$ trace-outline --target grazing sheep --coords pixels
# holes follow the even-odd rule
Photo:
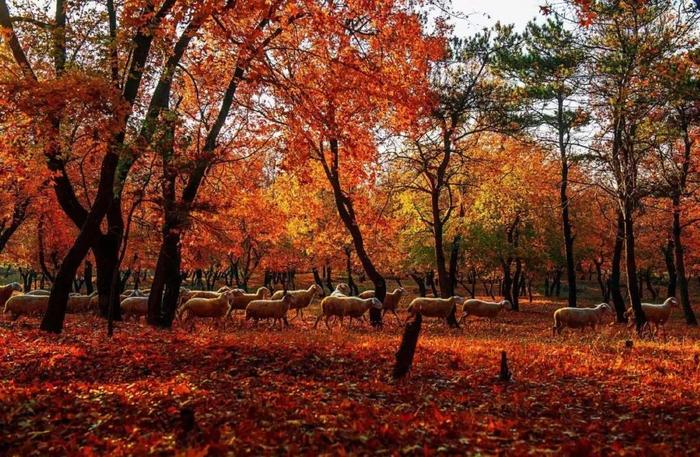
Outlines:
[[[464,302],[464,298],[457,296],[453,296],[449,298],[437,298],[419,297],[414,299],[409,305],[407,310],[410,316],[420,313],[423,317],[433,317],[445,319],[447,320],[454,310],[456,310],[456,306]]]
[[[462,308],[463,313],[460,319],[460,324],[467,316],[471,315],[479,317],[483,317],[493,319],[504,309],[511,306],[510,302],[507,300],[503,300],[499,302],[492,302],[475,299],[469,299],[464,301]]]
[[[234,289],[234,295],[231,300],[231,307],[229,313],[233,319],[236,310],[241,310],[245,311],[245,310],[250,302],[254,300],[259,300],[266,299],[270,294],[269,290],[265,287],[260,287],[255,294],[241,293],[239,289]]]
[[[214,298],[197,297],[191,298],[178,309],[177,316],[180,321],[185,322],[189,321],[192,317],[206,318],[221,319],[226,317],[230,311],[230,304],[231,300],[234,295],[232,291],[219,294]]]
[[[388,312],[392,312],[400,323],[401,322],[396,311],[401,299],[405,295],[405,290],[402,286],[390,293],[386,293],[382,308],[382,317]],[[359,294],[359,298],[375,298],[375,290],[368,290]]]
[[[300,315],[303,319],[303,309],[309,306],[316,294],[322,295],[323,291],[321,287],[314,283],[307,289],[288,291],[286,292],[291,298],[290,309],[296,309],[296,313],[295,318]],[[276,291],[270,298],[273,300],[280,300],[284,295],[284,291]]]
[[[0,286],[0,307],[4,306],[8,299],[12,296],[13,292],[18,291],[16,292],[21,292],[22,288],[20,284],[16,282],[12,282],[4,286]]]
[[[277,323],[278,321],[286,327],[290,326],[287,319],[287,314],[294,300],[291,295],[287,294],[278,299],[256,300],[249,302],[245,310],[245,320],[253,319],[256,323],[261,319],[273,319],[273,325]]]
[[[189,300],[195,298],[218,298],[221,294],[221,292],[215,291],[191,290],[181,290],[179,295],[178,308],[179,308],[185,303]]]
[[[658,333],[661,326],[663,326],[668,320],[673,307],[677,306],[678,302],[675,297],[670,297],[665,300],[663,304],[657,304],[641,303],[647,322],[647,324],[652,332],[654,334]],[[625,313],[630,320],[630,325],[633,325],[633,319],[634,314],[633,310],[630,306]]]
[[[87,295],[70,296],[68,300],[67,308],[66,312],[71,314],[76,313],[85,313],[90,311],[95,308],[92,307],[93,299],[97,295],[97,291],[92,293],[93,294]]]
[[[123,319],[126,320],[133,317],[137,320],[139,320],[141,316],[146,316],[148,311],[148,297],[128,297],[121,301],[120,307]]]
[[[9,298],[4,305],[4,313],[9,314],[11,319],[14,320],[23,315],[41,315],[45,313],[48,307],[49,296],[20,295],[16,295]]]
[[[329,295],[332,296],[349,296],[351,292],[351,290],[348,284],[343,283],[339,283],[336,287],[334,291]]]
[[[25,295],[42,296],[48,296],[50,295],[50,291],[49,290],[41,289],[37,289],[26,293]]]
[[[329,317],[336,316],[340,317],[340,323],[342,327],[342,324],[344,316],[350,317],[351,324],[353,318],[361,319],[370,308],[381,309],[383,304],[376,298],[369,298],[363,299],[358,297],[338,296],[331,295],[323,299],[321,303],[322,313],[318,317],[313,327],[316,328],[321,318],[325,316],[325,324],[329,329]]]
[[[592,308],[580,308],[566,307],[558,309],[554,312],[554,318],[553,335],[560,334],[564,327],[575,328],[580,328],[582,331],[589,326],[594,329],[602,321],[604,313],[611,310],[610,306],[606,303],[602,303]]]

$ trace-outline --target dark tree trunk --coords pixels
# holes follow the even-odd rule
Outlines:
[[[569,214],[569,201],[567,193],[568,179],[568,162],[566,158],[566,152],[562,145],[562,177],[560,185],[560,199],[562,210],[562,222],[566,259],[568,294],[568,306],[573,307],[577,307],[576,278],[574,251],[574,237],[572,233],[572,229]]]
[[[677,274],[675,266],[673,238],[671,236],[664,247],[661,248],[663,253],[668,275],[667,297],[675,297],[677,288]]]
[[[86,289],[86,294],[88,295],[92,294],[94,290],[93,279],[93,270],[92,263],[86,260],[84,270],[84,277]]]
[[[325,283],[327,288],[329,289],[329,293],[333,292],[334,288],[332,280],[332,269],[330,264],[327,264],[324,268]]]
[[[620,282],[621,276],[621,261],[624,244],[625,231],[624,230],[624,219],[621,213],[618,213],[617,230],[611,263],[611,273],[608,290],[616,313],[616,321],[619,323],[627,323],[625,300],[622,295]]]
[[[647,319],[641,306],[641,298],[639,288],[638,274],[636,260],[635,245],[634,220],[632,210],[632,204],[629,202],[625,202],[624,212],[623,216],[624,222],[625,248],[625,253],[627,280],[628,296],[630,302],[635,316],[636,330],[640,333]]]
[[[687,275],[685,270],[684,249],[682,242],[682,235],[680,200],[677,196],[673,201],[673,225],[672,229],[673,235],[674,255],[681,306],[683,310],[687,325],[698,326],[697,320],[690,303]]]
[[[435,297],[439,297],[439,296],[435,282],[435,274],[434,270],[429,270],[426,274],[426,285],[430,287],[432,295]]]
[[[453,240],[451,249],[449,269],[449,274],[448,281],[449,279],[448,297],[454,296],[457,282],[458,267],[459,255],[459,251],[461,240],[461,235],[456,235]]]
[[[419,289],[419,293],[421,297],[425,297],[427,294],[427,290],[426,286],[425,277],[420,275],[417,273],[411,273],[410,275],[413,279],[417,285]]]
[[[609,296],[609,290],[606,283],[603,278],[603,274],[602,267],[603,262],[602,258],[593,259],[594,261],[597,281],[601,292],[601,296],[604,302],[608,302]]]
[[[314,279],[314,281],[323,291],[323,282],[316,267],[313,267],[312,270],[313,275]]]
[[[62,331],[67,307],[68,298],[71,291],[72,281],[77,271],[99,232],[99,221],[101,217],[97,220],[100,212],[95,212],[90,223],[86,223],[65,257],[54,280],[49,298],[48,308],[42,320],[41,329],[48,332],[59,333]]]
[[[511,275],[511,259],[501,259],[501,262],[503,278],[501,284],[501,295],[507,300],[515,307],[515,301],[512,295],[512,283],[513,283]]]
[[[352,249],[349,247],[345,247],[344,250],[346,257],[346,270],[348,281],[348,285],[350,288],[350,293],[355,296],[359,294],[358,288],[353,279],[352,274],[352,268],[351,259]]]
[[[14,204],[12,216],[9,221],[0,221],[0,253],[2,253],[9,240],[26,218],[29,205],[31,200],[27,197]]]
[[[553,294],[558,298],[560,297],[561,287],[561,282],[562,270],[561,268],[557,268],[552,286],[553,290]]]
[[[511,303],[513,311],[519,311],[519,301],[521,280],[522,268],[522,262],[520,258],[515,258],[515,268],[511,282],[511,288],[510,295],[512,299]]]
[[[49,299],[48,307],[41,324],[41,330],[57,333],[62,331],[71,283],[85,257],[100,235],[100,225],[108,210],[113,199],[113,185],[116,167],[118,162],[118,155],[113,151],[109,151],[104,158],[101,167],[100,178],[98,192],[92,207],[87,216],[78,236],[63,261],[55,278]]]
[[[114,240],[102,235],[100,235],[101,242],[98,247],[92,248],[96,263],[96,282],[99,300],[99,305],[100,315],[106,319],[108,316],[108,310],[112,309],[114,314],[113,319],[120,320],[120,306],[118,305],[119,293],[113,299],[118,301],[110,306],[112,282],[117,270],[119,261],[118,254],[118,246],[111,244]]]

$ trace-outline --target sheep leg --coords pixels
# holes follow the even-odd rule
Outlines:
[[[315,322],[313,327],[314,329],[318,327],[317,326],[319,322],[323,316],[323,314],[322,314],[318,316]]]
[[[290,325],[288,321],[286,316],[285,316],[283,317],[282,318],[282,322],[283,322],[285,327],[290,327]]]
[[[466,313],[465,311],[460,318],[458,322],[458,324],[460,324],[461,325],[464,320],[465,320],[468,315],[467,311]]]
[[[330,329],[329,321],[330,317],[331,316],[327,316],[326,315],[325,324],[328,330],[329,329]]]
[[[396,318],[397,322],[400,327],[401,324],[401,320],[400,318],[395,310],[391,310],[391,311]]]

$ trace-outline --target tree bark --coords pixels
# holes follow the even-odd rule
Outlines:
[[[566,151],[566,147],[563,143],[563,132],[560,127],[561,169],[560,198],[562,223],[566,259],[567,271],[568,297],[568,307],[577,307],[576,278],[574,251],[574,238],[569,213],[570,202],[567,193],[569,168]],[[560,105],[560,114],[563,108]]]
[[[682,242],[681,210],[680,207],[680,197],[675,196],[673,200],[673,238],[675,267],[677,274],[677,279],[681,305],[687,325],[698,326],[697,318],[694,313],[690,302],[688,286],[688,281],[685,269],[684,250]]]
[[[669,279],[667,289],[667,297],[675,297],[677,288],[677,274],[675,266],[675,261],[674,257],[675,253],[673,239],[673,234],[668,240],[666,245],[662,249]]]
[[[522,262],[519,257],[515,259],[515,268],[512,279],[511,284],[511,290],[510,295],[512,299],[511,303],[513,311],[519,311],[519,301],[521,280],[522,268]]]
[[[376,298],[383,302],[386,295],[386,283],[384,277],[379,273],[366,250],[363,237],[356,218],[352,201],[343,191],[341,187],[338,164],[339,162],[339,149],[338,140],[334,138],[330,140],[330,148],[332,156],[332,163],[329,165],[323,156],[321,162],[325,173],[332,187],[337,210],[346,228],[350,234],[354,245],[355,251],[368,277],[373,282]],[[382,314],[380,309],[370,308],[370,320],[372,325],[376,327],[382,327]]]
[[[647,321],[643,310],[641,306],[641,299],[639,291],[639,284],[635,250],[634,217],[633,219],[632,204],[628,199],[623,202],[624,231],[625,241],[625,260],[627,280],[628,296],[631,305],[635,316],[636,331],[640,332]]]
[[[619,323],[627,323],[625,300],[622,295],[620,282],[621,276],[621,260],[624,247],[625,232],[624,229],[624,219],[621,212],[618,212],[617,229],[611,264],[611,274],[609,282],[609,292],[616,314],[616,321]]]

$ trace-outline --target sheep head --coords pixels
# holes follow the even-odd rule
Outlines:
[[[339,283],[336,287],[336,289],[335,290],[345,295],[349,295],[350,293],[350,287],[345,283]]]
[[[463,305],[466,298],[458,296],[453,296],[452,299],[453,299],[455,304],[458,305]]]
[[[670,297],[665,300],[664,305],[668,304],[672,307],[678,306],[678,302],[676,298],[674,297]]]
[[[612,311],[610,306],[606,303],[602,303],[598,305],[597,308],[602,310],[604,312]]]
[[[263,299],[268,297],[270,296],[270,292],[268,288],[265,287],[261,287],[257,290],[256,295],[258,296],[263,298]]]
[[[323,296],[324,292],[323,288],[317,284],[313,284],[312,287],[313,292],[314,290],[315,295],[322,296]]]
[[[15,282],[13,282],[8,285],[10,285],[12,290],[15,291],[21,292],[22,291],[22,287],[19,283]]]
[[[500,302],[502,310],[503,309],[510,308],[512,309],[512,303],[508,300],[505,299]]]

